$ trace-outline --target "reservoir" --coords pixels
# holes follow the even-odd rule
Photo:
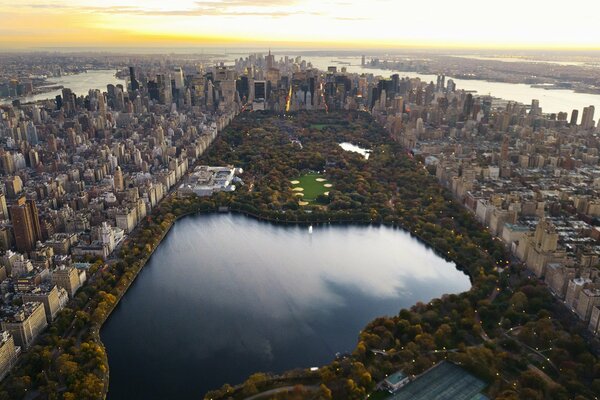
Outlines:
[[[359,333],[376,316],[393,315],[419,301],[427,302],[446,293],[459,293],[471,288],[468,277],[404,231],[382,226],[315,225],[311,234],[306,226],[275,225],[235,214],[187,216],[174,225],[102,329],[101,336],[107,350],[110,369],[109,400],[164,399],[201,399],[204,393],[225,383],[239,384],[256,371],[280,372],[298,367],[306,368],[323,365],[333,360],[337,352],[351,352],[356,346]]]

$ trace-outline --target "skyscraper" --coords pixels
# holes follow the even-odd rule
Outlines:
[[[29,121],[29,122],[26,127],[26,132],[27,142],[33,146],[37,145],[38,143],[38,138],[37,131],[36,127],[32,121]]]
[[[570,121],[570,125],[573,126],[577,125],[579,111],[576,109],[575,108],[572,112]]]
[[[594,118],[595,107],[592,105],[588,106],[590,107],[584,107],[582,115],[581,129],[587,130],[590,129],[594,127],[594,122],[593,118]]]
[[[114,187],[115,191],[119,192],[124,190],[124,183],[123,174],[120,167],[118,165],[117,167],[114,176]]]
[[[135,73],[135,68],[132,66],[129,68],[130,72],[131,90],[134,91],[139,90],[140,86],[139,83],[136,78]]]
[[[532,102],[530,112],[531,115],[541,115],[541,111],[542,111],[539,105],[539,100],[535,99],[533,99]]]
[[[23,252],[28,252],[34,250],[37,241],[42,239],[41,229],[39,219],[37,208],[34,200],[28,200],[22,195],[10,209],[11,218],[15,240],[15,245],[18,251]]]
[[[503,139],[501,150],[501,160],[504,161],[508,161],[509,157],[509,143],[508,136],[505,135]]]
[[[158,85],[160,100],[161,104],[171,105],[172,101],[172,88],[170,76],[163,74],[157,74],[157,81]]]
[[[184,87],[184,76],[183,71],[181,67],[177,67],[173,69],[173,74],[172,72],[174,83],[175,81],[175,88],[178,89],[183,89]]]
[[[266,62],[267,70],[270,69],[274,68],[274,55],[272,55],[270,50],[269,48],[269,52],[267,57],[266,58]]]

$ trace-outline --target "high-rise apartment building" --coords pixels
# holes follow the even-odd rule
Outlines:
[[[39,302],[29,302],[24,304],[13,314],[3,319],[1,323],[2,330],[8,331],[13,335],[15,344],[27,349],[35,339],[47,326],[47,322],[43,304]]]
[[[23,188],[23,183],[21,179],[18,175],[8,177],[5,181],[5,185],[6,195],[9,199],[13,199],[17,198],[20,193],[22,192]]]
[[[581,128],[585,130],[592,129],[594,126],[594,122],[593,118],[594,118],[595,107],[592,105],[588,106],[590,107],[584,107],[583,111],[582,116]]]
[[[580,110],[574,109],[572,112],[570,121],[570,125],[572,126],[576,126],[578,121],[579,111]]]
[[[2,331],[0,334],[0,380],[2,380],[8,373],[17,360],[18,353],[15,345],[13,336],[7,331]]]
[[[51,279],[52,283],[56,285],[61,288],[65,289],[71,298],[75,295],[76,291],[80,288],[82,284],[78,270],[74,267],[60,266],[53,271]]]
[[[68,295],[65,289],[59,288],[55,285],[54,285],[49,288],[38,287],[31,291],[22,294],[22,298],[23,302],[39,302],[43,303],[46,317],[48,323],[52,322],[60,310],[65,306],[68,301]]]
[[[21,196],[12,207],[11,205],[10,211],[15,241],[15,246],[18,251],[23,253],[31,251],[35,248],[37,241],[42,239],[42,236],[37,207],[34,200],[27,200],[25,196]]]
[[[118,165],[117,167],[114,176],[114,187],[115,191],[120,192],[124,190],[124,181],[123,174],[121,169]]]

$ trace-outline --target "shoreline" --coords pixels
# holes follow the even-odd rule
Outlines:
[[[465,81],[473,81],[504,84],[525,85],[533,89],[540,89],[552,91],[569,91],[575,94],[583,94],[600,96],[600,89],[587,88],[589,89],[574,87],[576,88],[565,88],[557,87],[553,84],[547,87],[540,87],[541,84],[529,84],[525,82],[516,82],[504,81],[490,78],[463,76],[446,75],[446,79],[457,79]],[[380,66],[364,66],[365,69],[380,70],[390,71],[392,73],[406,74],[429,75],[436,75],[436,73],[428,71],[411,71],[401,70],[394,68],[387,68]],[[464,89],[465,92],[477,93],[481,96],[485,96],[485,94],[471,89]],[[492,97],[508,101],[516,101],[514,100],[497,97],[492,94]],[[369,72],[376,76],[376,72]]]

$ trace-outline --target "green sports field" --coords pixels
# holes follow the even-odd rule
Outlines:
[[[330,185],[328,181],[321,175],[317,173],[308,173],[292,181],[292,189],[298,188],[302,188],[304,191],[297,191],[297,193],[303,193],[302,197],[299,196],[301,201],[311,203],[315,202],[317,197],[322,194],[324,194],[330,190],[331,190],[331,187],[327,187],[324,185]]]

